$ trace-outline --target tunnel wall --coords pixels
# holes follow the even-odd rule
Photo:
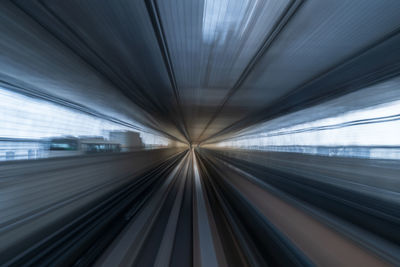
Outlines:
[[[45,159],[30,161],[20,161],[4,162],[0,164],[0,256],[0,262],[4,261],[3,257],[34,246],[37,241],[61,228],[70,221],[78,214],[83,212],[106,196],[128,183],[133,181],[141,174],[153,168],[170,157],[185,150],[182,148],[167,148],[163,149],[146,150],[126,153],[106,154],[73,157]]]
[[[400,185],[398,177],[400,167],[397,160],[369,159],[312,155],[298,153],[245,150],[223,149],[207,149],[208,151],[220,154],[235,159],[246,161],[272,169],[278,170],[314,179],[320,181],[334,184],[338,186],[348,186],[354,189],[362,187],[365,191],[365,186],[391,191],[400,192]],[[385,197],[385,193],[382,193],[381,197]]]
[[[399,165],[397,160],[385,160],[358,158],[334,157],[296,153],[222,149],[203,149],[202,154],[212,159],[220,165],[246,176],[249,181],[269,188],[282,197],[290,199],[291,203],[309,212],[317,220],[329,225],[338,232],[362,246],[373,249],[383,257],[397,262],[399,253],[395,244],[399,244],[399,211],[398,206],[400,202],[399,193]],[[224,172],[223,177],[229,181],[233,176]],[[306,206],[315,210],[311,212]]]

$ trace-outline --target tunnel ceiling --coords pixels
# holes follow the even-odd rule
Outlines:
[[[110,1],[106,0],[59,0],[25,1],[21,0],[12,2],[2,1],[1,6],[5,11],[0,24],[2,35],[0,48],[3,52],[2,82],[17,88],[45,93],[73,102],[127,122],[136,122],[182,140],[198,142],[220,135],[228,135],[247,126],[324,101],[399,73],[400,41],[400,0],[331,0],[327,1],[311,0],[300,1],[292,0],[152,0],[147,1],[131,0]]]

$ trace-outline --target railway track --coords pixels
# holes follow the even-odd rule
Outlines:
[[[95,203],[81,208],[65,217],[62,225],[48,227],[47,235],[37,235],[36,242],[28,247],[14,247],[2,261],[3,266],[21,266],[25,265],[44,266],[259,266],[394,266],[399,262],[399,248],[396,244],[398,231],[396,203],[380,202],[367,206],[373,198],[367,195],[359,196],[347,193],[300,176],[273,170],[216,152],[202,149],[192,149],[177,153],[121,186],[97,199]],[[357,208],[351,202],[355,197],[358,201],[358,218],[366,221],[354,221],[349,210]],[[378,209],[384,203],[386,209]],[[383,211],[388,212],[381,216]]]

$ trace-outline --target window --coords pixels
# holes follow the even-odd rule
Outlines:
[[[138,132],[138,129],[134,129],[94,116],[50,102],[30,97],[10,91],[0,87],[0,161],[9,160],[42,158],[51,156],[53,154],[59,156],[65,156],[69,153],[55,153],[57,151],[76,151],[80,149],[78,145],[78,139],[93,137],[105,140],[112,138],[111,133],[117,132],[120,133]],[[169,145],[169,139],[152,133],[140,131],[142,146],[149,148],[164,146]],[[49,153],[48,151],[54,151],[54,153]],[[101,151],[106,149],[99,148]]]
[[[246,130],[227,140],[213,144],[219,147],[227,147],[273,151],[318,154],[330,156],[339,156],[371,158],[400,159],[400,78],[391,80],[328,102],[296,113],[287,115]],[[311,121],[303,121],[314,117],[318,118]],[[371,102],[374,105],[368,106]],[[339,111],[336,115],[334,111]]]

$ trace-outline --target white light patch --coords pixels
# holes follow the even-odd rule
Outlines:
[[[203,41],[207,43],[212,43],[217,41],[217,44],[221,45],[225,44],[228,34],[232,34],[236,35],[240,38],[246,30],[249,25],[250,20],[259,0],[251,1],[253,0],[206,0],[204,4],[203,27]]]
[[[29,97],[0,88],[0,138],[15,138],[36,139],[61,136],[99,136],[107,138],[110,131],[137,131],[125,126],[103,119],[80,112],[46,101]],[[167,138],[144,132],[141,132],[142,141],[146,145],[155,145],[166,146],[170,142]]]
[[[375,158],[383,158],[400,159],[400,101],[398,100],[364,109],[357,110],[318,120],[283,128],[276,130],[247,135],[215,144],[219,147],[226,147],[280,151],[335,155],[346,156],[359,156]],[[347,147],[346,152],[342,152],[344,147]],[[365,155],[365,148],[370,152]],[[324,147],[324,149],[315,149],[318,147]]]

